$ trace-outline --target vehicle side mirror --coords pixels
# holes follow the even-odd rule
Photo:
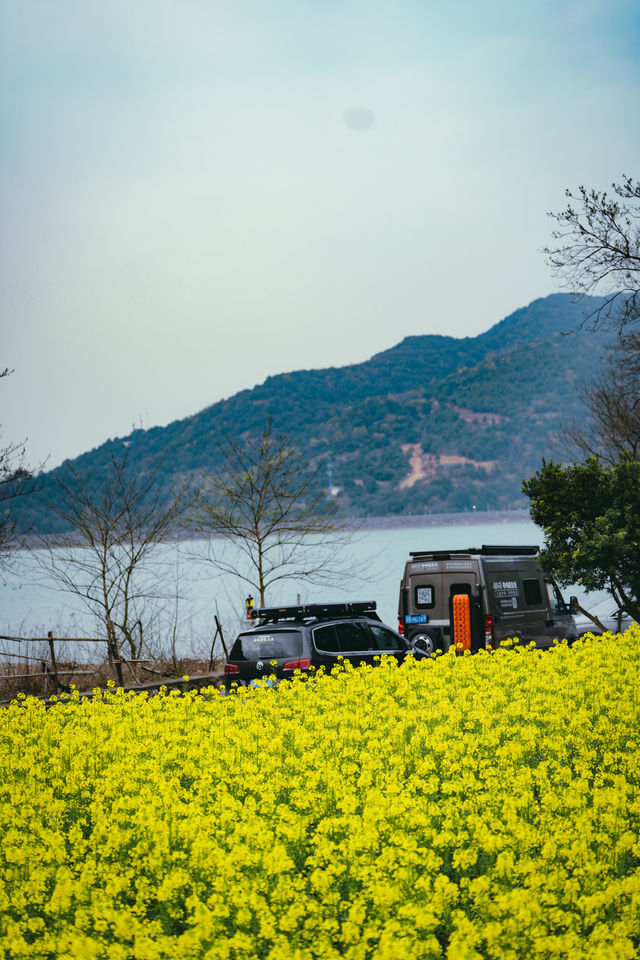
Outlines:
[[[569,612],[571,615],[575,615],[579,612],[578,607],[578,600],[576,596],[570,596],[569,605]]]

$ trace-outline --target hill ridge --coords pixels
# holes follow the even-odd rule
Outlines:
[[[320,483],[330,460],[343,514],[354,516],[468,511],[475,509],[521,509],[527,505],[520,491],[521,480],[536,470],[542,455],[556,455],[555,435],[566,418],[577,418],[582,410],[578,390],[597,370],[607,337],[575,329],[599,298],[585,298],[579,305],[569,294],[550,294],[516,310],[480,335],[459,338],[438,334],[411,334],[395,345],[357,364],[283,372],[163,427],[154,427],[110,440],[40,477],[47,496],[55,495],[55,481],[71,467],[96,478],[110,456],[119,454],[127,442],[131,464],[138,471],[157,469],[167,496],[177,483],[197,481],[220,462],[219,444],[227,434],[238,438],[259,433],[270,414],[276,431],[286,432],[309,453],[309,469],[319,469]],[[24,508],[36,529],[46,529],[50,522],[31,497]],[[409,485],[406,478],[417,473],[407,451],[419,448],[430,468]]]

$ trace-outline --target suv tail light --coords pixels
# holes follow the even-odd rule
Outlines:
[[[493,617],[487,614],[484,618],[484,624],[485,646],[487,648],[493,647]]]
[[[311,659],[297,659],[285,663],[283,667],[283,671],[293,671],[297,669],[304,670],[310,669],[311,665]]]
[[[399,619],[398,624],[398,633],[403,636],[404,636],[404,620]]]
[[[239,674],[241,669],[235,664],[226,663],[224,666],[224,672],[223,670],[225,676]]]

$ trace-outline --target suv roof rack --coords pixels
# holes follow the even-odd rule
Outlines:
[[[315,604],[281,607],[260,608],[251,610],[251,619],[260,619],[266,622],[272,622],[286,620],[302,621],[306,618],[325,619],[330,619],[338,617],[362,616],[376,611],[376,601],[362,601],[360,602],[351,602]]]
[[[497,556],[509,555],[513,556],[520,555],[534,555],[538,553],[539,549],[538,545],[485,545],[483,544],[481,548],[473,547],[457,550],[433,551],[423,550],[410,552],[410,557],[421,557],[426,556],[441,559],[449,559],[453,556],[474,554],[474,555]]]

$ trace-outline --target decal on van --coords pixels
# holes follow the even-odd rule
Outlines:
[[[519,592],[517,581],[513,580],[496,580],[493,584],[493,590],[495,598],[517,597]]]
[[[512,597],[500,598],[499,602],[502,610],[517,609],[518,607],[518,601],[516,596]]]
[[[499,603],[501,610],[513,610],[518,609],[518,603],[519,589],[517,580],[495,580],[492,585],[494,596]]]

